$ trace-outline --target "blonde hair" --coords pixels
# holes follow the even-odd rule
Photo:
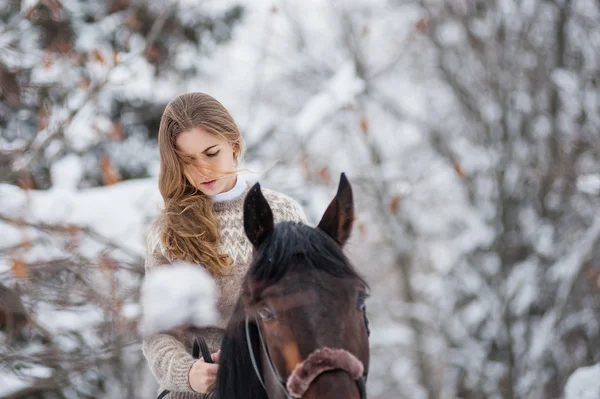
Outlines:
[[[229,256],[218,252],[219,227],[212,206],[212,201],[208,196],[197,189],[186,171],[190,164],[183,153],[176,147],[176,139],[179,134],[197,128],[201,128],[211,134],[218,135],[232,145],[236,162],[242,157],[243,141],[239,129],[230,114],[222,104],[209,95],[197,92],[184,94],[177,97],[168,104],[161,118],[158,137],[160,160],[159,189],[164,201],[164,208],[157,220],[159,230],[161,234],[160,240],[165,249],[175,258],[201,264],[213,275],[221,277],[228,275],[232,262]],[[222,174],[236,173],[236,171],[218,171]]]

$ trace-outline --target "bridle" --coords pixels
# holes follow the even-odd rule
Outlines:
[[[258,331],[260,346],[266,359],[270,370],[274,377],[274,378],[278,385],[284,393],[287,399],[299,399],[299,397],[291,394],[288,389],[285,382],[281,377],[274,365],[271,357],[263,339],[260,327],[256,318],[255,319],[256,327]],[[264,389],[267,390],[264,380],[260,372],[250,337],[249,320],[249,316],[246,316],[245,323],[245,332],[248,350],[249,350],[251,361],[256,375]],[[367,399],[366,388],[368,373],[366,369],[362,375],[355,379],[360,395],[360,399]]]

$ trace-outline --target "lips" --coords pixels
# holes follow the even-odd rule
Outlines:
[[[201,186],[207,188],[213,187],[216,182],[216,180],[211,180],[206,182],[201,183]]]

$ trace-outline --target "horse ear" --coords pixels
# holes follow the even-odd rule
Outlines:
[[[345,244],[350,235],[354,218],[354,212],[352,188],[345,174],[342,172],[337,193],[325,212],[318,226],[318,228],[330,236],[341,246]]]
[[[260,184],[256,183],[250,190],[245,199],[244,204],[244,227],[246,235],[254,247],[258,248],[262,244],[266,237],[272,233],[274,229],[273,213],[267,201],[264,197],[260,188]]]

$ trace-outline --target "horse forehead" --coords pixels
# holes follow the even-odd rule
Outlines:
[[[295,288],[287,290],[285,286],[278,287],[273,291],[267,291],[261,296],[261,300],[265,300],[279,312],[292,311],[294,312],[299,311],[302,313],[306,312],[313,314],[319,310],[329,313],[335,307],[338,311],[345,307],[345,303],[352,305],[352,297],[348,290],[342,290],[334,285],[331,287],[320,288],[310,287]]]
[[[309,286],[318,287],[325,284],[329,288],[334,288],[330,285],[335,283],[336,286],[346,287],[355,285],[359,281],[353,276],[342,276],[336,275],[328,271],[315,269],[316,268],[307,267],[309,268],[297,268],[296,271],[288,273],[281,279],[291,283],[297,282]]]
[[[283,296],[298,293],[303,293],[314,296],[337,296],[344,297],[356,291],[360,287],[360,282],[356,279],[348,277],[338,277],[322,271],[299,271],[285,275],[282,279],[275,283],[268,285],[258,283],[255,287],[259,290],[262,296]]]
[[[298,290],[285,293],[280,291],[275,294],[263,296],[263,299],[268,299],[275,305],[278,311],[285,311],[305,307],[313,306],[319,304],[319,297],[314,290]]]

